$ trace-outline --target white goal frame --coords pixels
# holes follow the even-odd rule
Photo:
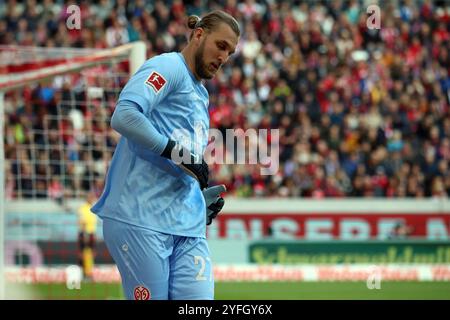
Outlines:
[[[4,172],[5,166],[4,141],[4,102],[5,92],[22,87],[26,85],[60,75],[76,72],[85,68],[101,64],[106,64],[111,62],[111,60],[119,57],[128,58],[130,68],[130,76],[134,74],[137,70],[146,60],[146,44],[142,41],[137,41],[114,48],[99,50],[93,50],[79,49],[80,53],[78,57],[72,61],[68,61],[60,64],[28,72],[17,73],[4,76],[0,76],[0,300],[6,299],[5,286],[5,263],[4,259],[5,249],[5,180]],[[10,46],[6,49],[14,50],[15,53],[25,52],[35,50],[45,54],[46,50],[58,51],[64,55],[64,50],[71,53],[77,50],[73,48],[58,48],[54,49],[31,47]],[[12,59],[11,63],[15,63]]]

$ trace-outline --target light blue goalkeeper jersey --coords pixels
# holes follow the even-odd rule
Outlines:
[[[198,182],[186,173],[173,162],[129,139],[122,136],[116,148],[107,174],[104,191],[97,203],[93,206],[92,211],[102,218],[109,218],[163,233],[192,237],[205,237],[205,202]],[[209,100],[208,93],[202,82],[197,80],[188,67],[181,52],[161,54],[146,61],[126,85],[119,96],[119,101],[126,100],[137,103],[146,117],[163,136],[175,140],[199,154],[203,154],[208,140],[209,118],[208,108]]]

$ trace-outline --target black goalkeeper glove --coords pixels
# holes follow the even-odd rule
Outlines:
[[[169,140],[164,150],[161,155],[166,158],[170,159],[180,166],[186,173],[198,180],[201,190],[208,187],[209,169],[207,164],[203,158],[191,152],[187,149],[183,147],[179,144],[172,140]]]
[[[219,195],[227,190],[226,189],[225,185],[218,185],[207,188],[202,191],[205,199],[206,207],[206,224],[209,225],[213,222],[212,221],[218,214],[222,209],[224,205],[224,199]]]

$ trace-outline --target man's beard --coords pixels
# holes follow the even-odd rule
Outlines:
[[[215,76],[214,75],[208,71],[208,67],[204,62],[204,57],[203,59],[204,54],[205,38],[202,43],[195,53],[195,71],[198,77],[202,79],[211,79]]]

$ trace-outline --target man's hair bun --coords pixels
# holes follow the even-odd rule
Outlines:
[[[196,26],[199,21],[201,20],[199,16],[195,15],[192,15],[188,17],[188,27],[191,29],[195,29]]]

